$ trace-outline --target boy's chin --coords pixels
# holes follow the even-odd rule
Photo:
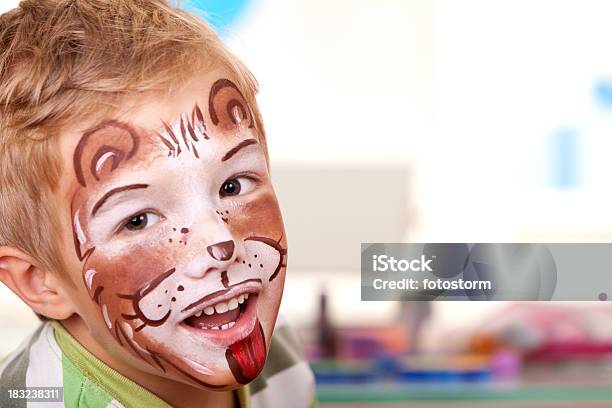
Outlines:
[[[201,376],[197,377],[199,381],[191,381],[190,384],[200,388],[215,391],[223,391],[234,390],[244,386],[238,382],[232,374],[229,369],[223,371],[217,372],[213,375],[209,376]]]
[[[178,374],[180,381],[194,386],[198,388],[214,391],[226,391],[239,389],[252,380],[252,379],[246,382],[239,382],[229,368],[228,369],[216,370],[210,375],[205,375],[195,372],[185,372]],[[263,369],[263,365],[258,373]]]
[[[164,359],[182,376],[201,386],[214,389],[232,389],[248,383],[255,379],[264,368],[267,355],[267,350],[264,330],[259,319],[255,318],[254,324],[248,335],[235,341],[228,346],[216,349],[209,357],[214,354],[214,361],[206,361],[196,362],[184,356],[176,358]]]

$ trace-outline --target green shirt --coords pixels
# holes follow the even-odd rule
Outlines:
[[[63,403],[44,402],[45,408],[66,407],[85,407],[89,408],[128,407],[167,408],[171,406],[151,392],[113,369],[98,359],[80,344],[58,322],[46,322],[11,355],[0,364],[0,386],[4,389],[18,389],[28,387],[63,387]],[[305,407],[314,406],[314,378],[310,369],[304,360],[297,338],[286,325],[277,324],[269,349],[269,354],[263,371],[253,382],[235,391],[236,400],[241,408],[284,407]],[[0,397],[0,407],[28,407],[27,401],[12,399],[5,392]]]

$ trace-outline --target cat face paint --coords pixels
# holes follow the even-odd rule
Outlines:
[[[155,132],[119,121],[110,121],[83,134],[73,153],[75,193],[70,203],[75,251],[82,264],[82,282],[108,330],[124,349],[166,375],[210,388],[222,388],[252,381],[263,368],[283,289],[286,263],[286,244],[280,210],[268,176],[265,157],[249,106],[236,86],[225,78],[212,84],[207,103],[195,105],[170,123],[162,122]]]

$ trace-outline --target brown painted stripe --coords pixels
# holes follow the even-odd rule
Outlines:
[[[228,160],[232,157],[239,151],[244,148],[250,145],[259,143],[254,139],[248,139],[243,141],[236,146],[231,149],[222,157],[221,161],[223,162]]]

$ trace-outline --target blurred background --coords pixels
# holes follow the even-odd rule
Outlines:
[[[611,1],[378,0],[252,0],[192,1],[181,2],[211,22],[231,49],[246,62],[261,83],[259,102],[265,119],[274,180],[284,214],[291,251],[282,311],[299,331],[316,374],[321,406],[527,406],[608,406],[612,403],[612,309],[604,302],[543,303],[465,302],[360,302],[360,242],[609,242],[612,237],[612,219],[606,211],[612,202],[608,180],[612,170],[612,53]],[[4,286],[0,290],[0,357],[11,351],[37,324],[36,318]],[[14,7],[18,1],[2,0],[0,12]]]

